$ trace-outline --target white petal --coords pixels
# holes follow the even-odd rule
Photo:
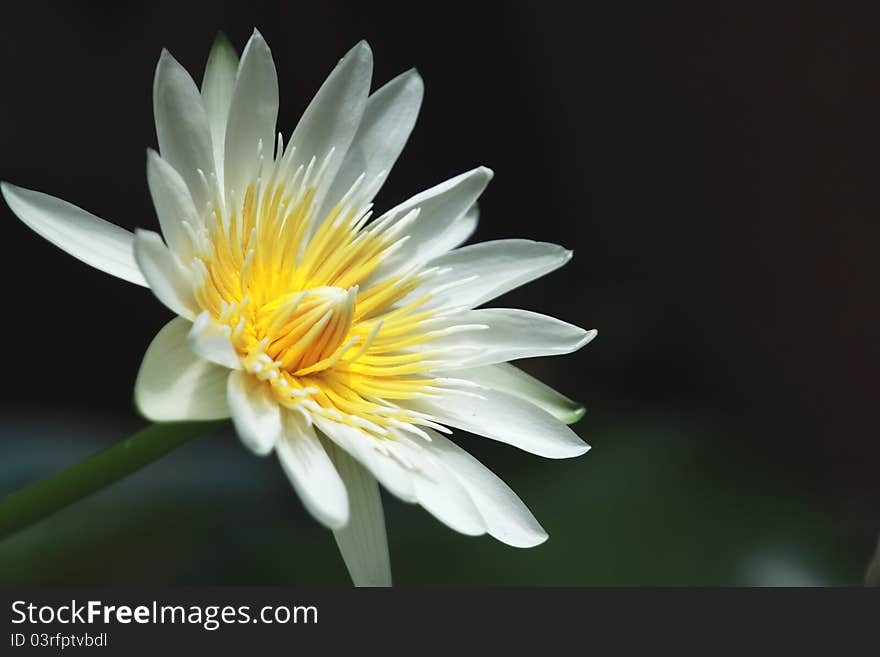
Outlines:
[[[144,286],[148,285],[134,260],[132,233],[93,215],[67,202],[40,192],[33,191],[2,182],[0,190],[11,210],[29,227],[56,246],[93,267],[127,281]]]
[[[544,542],[548,535],[522,501],[504,482],[475,458],[457,445],[437,432],[427,429],[431,437],[430,449],[463,484],[473,500],[486,523],[489,533],[498,540],[515,547],[532,547]]]
[[[486,524],[461,482],[436,460],[428,449],[414,443],[405,435],[398,435],[383,444],[384,453],[377,448],[376,439],[357,429],[315,416],[315,422],[325,435],[359,461],[391,492],[405,501],[416,502],[442,522],[454,530],[467,535],[479,535],[486,532]]]
[[[260,33],[255,30],[244,49],[236,78],[225,132],[224,177],[227,190],[234,190],[240,202],[243,198],[248,185],[254,181],[258,170],[260,152],[258,148],[262,142],[262,156],[269,161],[274,154],[275,132],[279,99],[276,70],[270,49]]]
[[[461,370],[454,373],[455,378],[464,379],[485,387],[507,393],[525,400],[541,408],[567,424],[573,424],[582,418],[585,411],[583,406],[558,392],[541,381],[509,363],[496,364]]]
[[[199,309],[193,293],[192,284],[188,271],[182,267],[175,257],[163,243],[160,236],[155,232],[138,229],[135,231],[134,248],[135,259],[151,289],[156,296],[164,305],[177,314],[190,320],[195,317]]]
[[[167,50],[163,50],[155,74],[153,94],[154,112],[159,149],[163,159],[176,169],[188,186],[196,207],[201,209],[207,201],[208,193],[197,170],[201,170],[208,179],[214,171],[214,156],[208,121],[201,95],[189,74],[170,54]]]
[[[228,418],[231,414],[226,400],[226,382],[228,370],[201,359],[190,350],[186,340],[191,323],[181,318],[175,318],[160,330],[147,349],[135,382],[135,404],[145,417],[155,422],[207,420]]]
[[[209,55],[201,87],[201,93],[209,123],[215,160],[215,170],[219,179],[219,187],[223,189],[223,159],[227,120],[231,103],[239,59],[235,49],[224,34],[220,33],[215,40]]]
[[[379,453],[375,448],[374,439],[366,435],[356,428],[326,419],[319,416],[314,416],[313,420],[322,433],[336,444],[363,464],[375,478],[379,480],[392,494],[407,502],[416,502],[417,498],[410,473],[401,468],[400,464]]]
[[[436,518],[452,529],[466,535],[475,536],[485,534],[487,530],[486,522],[462,482],[442,464],[434,459],[433,451],[426,446],[421,446],[421,455],[410,450],[406,455],[415,466],[416,472],[412,475],[418,503]]]
[[[258,455],[263,456],[271,452],[282,435],[283,431],[280,406],[273,397],[268,384],[249,374],[237,370],[231,372],[228,380],[227,397],[235,427],[240,438],[246,447]]]
[[[473,308],[561,267],[570,260],[572,252],[557,245],[518,239],[509,239],[474,244],[451,251],[430,262],[427,266],[449,270],[431,278],[419,287],[418,294],[433,294],[428,307],[451,306]]]
[[[241,361],[230,339],[231,330],[229,326],[219,324],[213,319],[208,311],[203,311],[195,320],[188,335],[188,341],[193,352],[207,360],[230,369],[241,369]]]
[[[430,342],[428,348],[439,353],[431,359],[438,361],[437,369],[473,367],[525,358],[566,354],[580,349],[592,340],[598,333],[594,330],[588,331],[552,317],[519,309],[491,308],[463,312],[443,319],[443,326],[485,326],[444,336]]]
[[[333,154],[325,170],[324,186],[315,193],[315,205],[320,207],[324,196],[340,167],[358,129],[367,100],[372,73],[372,53],[366,41],[361,41],[344,56],[330,74],[304,112],[293,133],[288,147],[295,147],[295,164],[307,165],[314,156],[319,167],[323,165],[332,148]]]
[[[414,126],[422,101],[424,86],[421,78],[414,69],[397,76],[368,97],[362,119],[340,169],[327,196],[328,205],[337,202],[351,187],[362,174],[366,185],[372,185],[377,178],[385,179],[399,156]],[[381,182],[371,188],[377,192]],[[373,198],[364,198],[363,202],[369,202]],[[320,211],[318,217],[327,213]]]
[[[334,536],[348,570],[355,585],[361,587],[386,587],[392,584],[389,552],[380,492],[375,479],[354,459],[330,441],[325,441],[325,447],[348,492],[350,503],[350,520],[344,528],[334,531]]]
[[[275,447],[282,468],[308,511],[319,521],[331,529],[339,530],[349,522],[349,502],[345,486],[314,430],[298,412],[283,411],[284,434]]]
[[[405,219],[411,210],[418,208],[418,216],[402,231],[408,238],[404,245],[389,257],[369,279],[375,282],[418,264],[427,262],[445,253],[465,241],[475,229],[478,215],[476,201],[492,178],[492,171],[485,167],[479,167],[420,193],[394,208],[378,219],[377,223],[387,218],[392,227]]]
[[[190,262],[192,255],[192,247],[183,224],[185,222],[194,227],[200,221],[188,187],[178,172],[152,149],[148,149],[147,168],[148,183],[163,235],[169,247],[182,262]]]
[[[528,452],[549,458],[568,458],[584,454],[589,448],[570,428],[545,411],[516,397],[492,390],[481,389],[476,391],[446,390],[438,396],[409,401],[407,405],[419,411],[430,414],[439,422],[504,443],[512,445]]]

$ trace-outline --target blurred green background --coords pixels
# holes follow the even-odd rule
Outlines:
[[[34,1],[6,7],[0,33],[7,103],[0,103],[0,179],[50,192],[128,228],[157,226],[144,177],[144,149],[155,142],[151,105],[152,77],[160,49],[166,47],[199,79],[215,32],[222,28],[239,48],[257,25],[273,48],[281,89],[280,129],[286,134],[337,59],[361,37],[373,46],[377,84],[414,65],[426,80],[425,104],[412,139],[377,201],[380,209],[479,163],[497,173],[484,198],[476,240],[518,237],[562,243],[576,252],[569,266],[500,300],[599,330],[599,338],[577,355],[529,362],[523,366],[589,407],[576,430],[594,449],[575,461],[548,461],[459,433],[459,441],[519,492],[551,535],[547,543],[530,551],[454,534],[417,508],[386,498],[394,573],[400,585],[859,585],[880,532],[880,451],[874,410],[880,406],[877,283],[880,278],[880,197],[876,192],[880,108],[878,6],[805,3],[752,6],[690,2],[644,3],[588,2],[567,8],[546,3],[447,3],[430,11],[397,3],[177,2],[158,0],[140,5]],[[348,584],[331,535],[307,517],[275,462],[251,457],[228,431],[195,441],[119,484],[0,544],[0,584]],[[5,373],[0,401],[0,495],[47,475],[138,429],[130,392],[142,354],[169,314],[148,292],[89,269],[42,241],[0,206],[6,249],[3,256]]]
[[[504,462],[503,476],[526,501],[551,535],[546,544],[530,550],[511,549],[487,537],[471,538],[451,532],[419,508],[384,496],[396,583],[403,585],[660,585],[739,585],[802,586],[859,584],[863,577],[874,532],[864,500],[824,496],[816,492],[814,482],[768,465],[745,446],[735,430],[695,416],[665,415],[620,417],[589,415],[584,422],[596,448],[580,460],[546,461],[467,435],[459,441],[489,465]],[[246,453],[230,430],[222,430],[194,441],[130,478],[0,544],[0,584],[180,584],[345,585],[348,579],[330,533],[311,520],[290,488],[274,458],[257,459]],[[133,428],[129,422],[99,423],[84,418],[35,422],[30,414],[11,423],[2,437],[19,446],[14,469],[3,463],[4,483],[12,488],[78,460]]]

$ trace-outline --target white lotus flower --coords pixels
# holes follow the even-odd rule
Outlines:
[[[524,504],[498,477],[444,435],[453,426],[551,459],[581,455],[589,448],[565,425],[580,418],[581,407],[508,363],[514,359],[569,353],[586,345],[596,334],[550,317],[522,310],[475,307],[566,264],[572,253],[556,245],[523,240],[503,240],[460,247],[477,225],[477,200],[493,174],[486,168],[473,169],[420,193],[373,219],[372,202],[412,131],[424,92],[420,76],[412,69],[370,94],[372,59],[369,45],[360,42],[339,62],[304,113],[286,146],[275,132],[279,93],[272,54],[256,30],[239,60],[230,45],[219,38],[210,55],[201,88],[166,50],[159,59],[154,84],[154,106],[159,152],[148,151],[146,174],[163,235],[141,229],[132,234],[58,198],[2,183],[2,193],[15,215],[47,240],[94,267],[150,289],[176,315],[149,345],[136,382],[136,403],[146,417],[157,422],[231,418],[243,443],[258,456],[274,453],[304,505],[318,521],[331,528],[356,585],[388,585],[391,581],[386,532],[377,481],[400,499],[419,504],[452,529],[470,535],[488,534],[514,547],[536,546],[548,536]]]

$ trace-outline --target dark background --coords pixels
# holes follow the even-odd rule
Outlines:
[[[875,182],[880,139],[880,57],[876,10],[836,9],[829,4],[586,3],[576,11],[561,4],[276,2],[194,3],[156,1],[140,7],[93,3],[17,3],[5,8],[0,38],[4,85],[0,105],[0,179],[52,193],[125,227],[157,227],[145,182],[145,147],[155,144],[151,105],[152,76],[160,50],[165,46],[199,79],[216,30],[225,30],[239,50],[256,25],[273,48],[283,99],[278,128],[286,134],[337,59],[361,37],[373,45],[378,84],[414,65],[426,80],[425,103],[413,136],[378,201],[381,208],[479,163],[495,169],[475,239],[521,237],[563,243],[577,254],[566,268],[509,295],[504,301],[600,330],[599,338],[579,354],[524,365],[589,408],[577,430],[595,449],[575,461],[547,461],[465,435],[461,442],[513,485],[552,535],[548,544],[527,552],[454,534],[419,510],[387,498],[392,555],[399,584],[859,584],[880,527],[880,449],[874,417],[878,402],[878,196]],[[250,458],[228,432],[198,440],[124,482],[0,545],[0,583],[344,584],[346,578],[331,538],[305,515],[275,463]],[[132,384],[145,347],[170,315],[148,292],[82,265],[32,233],[3,206],[4,367],[0,438],[0,492],[12,490],[77,460],[140,426],[131,405]]]

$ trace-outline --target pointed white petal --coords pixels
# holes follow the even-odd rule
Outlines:
[[[53,244],[78,259],[100,270],[127,281],[144,286],[148,285],[134,260],[132,233],[93,215],[67,202],[40,192],[33,191],[2,182],[0,186],[0,191],[10,208],[22,222]]]
[[[188,271],[182,267],[175,257],[164,244],[160,236],[155,232],[138,229],[135,231],[134,246],[135,259],[151,289],[156,296],[164,305],[177,314],[190,320],[195,317],[199,309],[193,293],[192,284]]]
[[[189,74],[170,54],[167,50],[163,50],[155,74],[153,93],[154,113],[159,149],[163,159],[176,169],[189,188],[196,208],[203,208],[209,197],[198,171],[201,170],[208,179],[214,171],[214,160],[213,149],[208,121],[201,95]]]
[[[416,502],[417,498],[412,480],[411,473],[402,468],[399,463],[378,452],[375,448],[374,439],[366,435],[356,428],[323,418],[319,416],[314,416],[313,420],[322,433],[364,465],[374,477],[380,481],[392,494],[407,502]]]
[[[152,149],[148,149],[147,168],[148,184],[164,238],[172,252],[183,262],[190,262],[192,255],[192,247],[182,222],[186,222],[193,227],[200,221],[188,187],[178,172]]]
[[[210,128],[215,161],[215,170],[219,179],[219,187],[223,189],[222,170],[227,120],[231,103],[239,59],[235,49],[224,34],[220,33],[215,40],[209,55],[201,87],[201,92]]]
[[[367,100],[362,119],[340,169],[327,196],[327,205],[331,205],[345,195],[358,178],[363,175],[365,185],[372,185],[377,178],[385,179],[399,156],[415,124],[423,96],[424,86],[421,78],[415,70],[410,70],[398,76],[370,95]],[[381,183],[372,187],[376,192]],[[365,198],[363,202],[369,202],[373,198]],[[319,211],[319,217],[327,213]]]
[[[440,307],[449,306],[473,308],[561,267],[570,260],[572,252],[557,245],[518,239],[508,239],[474,244],[453,250],[431,261],[428,266],[447,270],[425,282],[418,290],[419,294],[433,294],[428,307]]]
[[[404,245],[390,256],[371,277],[371,281],[378,281],[418,264],[427,262],[457,246],[467,239],[476,227],[478,212],[475,204],[493,176],[492,171],[485,167],[479,167],[444,182],[418,194],[394,208],[378,219],[377,223],[387,217],[395,217],[388,222],[393,226],[405,219],[411,210],[418,208],[418,216],[402,231],[408,238]]]
[[[190,347],[194,353],[207,360],[230,369],[242,369],[241,361],[230,339],[231,332],[230,327],[218,323],[213,319],[208,311],[203,311],[195,320],[188,335],[188,339]]]
[[[155,422],[208,420],[228,418],[231,414],[226,400],[226,382],[228,370],[201,359],[190,350],[186,340],[190,327],[190,322],[178,317],[172,320],[157,334],[147,349],[135,382],[135,404],[145,417]]]
[[[361,587],[386,587],[392,584],[390,561],[383,509],[379,489],[373,476],[342,449],[329,441],[325,441],[326,450],[347,490],[350,503],[350,519],[346,526],[333,533],[354,585]]]
[[[435,397],[413,400],[407,403],[412,409],[430,414],[439,422],[520,448],[525,451],[549,458],[568,458],[584,454],[589,448],[570,428],[545,411],[516,397],[497,391],[483,389],[466,393],[456,390],[447,390]]]
[[[268,383],[260,381],[252,375],[237,370],[230,372],[227,389],[227,398],[235,427],[240,438],[246,447],[259,456],[264,456],[271,452],[283,433],[280,407],[272,396]]]
[[[588,331],[552,317],[519,309],[491,308],[462,312],[446,318],[442,324],[450,326],[462,325],[483,326],[487,328],[464,331],[444,336],[431,342],[429,348],[439,354],[431,360],[438,360],[438,369],[473,367],[531,357],[567,354],[582,348],[598,334],[595,330]]]
[[[421,447],[422,454],[417,454],[410,451],[407,455],[418,471],[413,474],[413,480],[418,503],[436,518],[452,529],[463,534],[473,536],[485,534],[487,530],[486,522],[460,479],[435,458],[431,450],[426,447]]]
[[[485,387],[510,394],[536,405],[567,424],[573,424],[583,417],[585,410],[581,404],[563,395],[541,381],[509,363],[496,364],[461,370],[454,373],[455,378],[461,378]]]
[[[276,451],[283,470],[308,511],[321,523],[334,530],[342,529],[349,522],[349,501],[345,486],[314,430],[299,413],[285,410],[283,414],[284,435],[276,446]]]
[[[332,156],[325,170],[324,185],[315,193],[315,206],[320,206],[327,191],[341,165],[357,131],[366,105],[372,73],[372,53],[366,41],[361,41],[344,56],[330,74],[304,112],[291,137],[289,147],[295,147],[295,164],[308,165],[313,156],[319,166],[323,166],[325,158],[333,151]]]
[[[255,30],[244,49],[236,78],[225,131],[224,178],[227,191],[234,190],[239,200],[243,199],[248,185],[254,181],[258,170],[260,153],[264,159],[270,160],[274,154],[275,134],[279,97],[276,70],[270,49],[260,33]],[[262,142],[262,152],[258,149]]]
[[[431,438],[430,449],[453,474],[462,482],[485,521],[491,535],[502,542],[515,547],[532,547],[544,542],[548,535],[522,501],[504,482],[475,458],[443,435],[428,429]]]
[[[316,417],[315,422],[325,435],[359,461],[391,492],[405,501],[416,502],[442,522],[454,530],[467,535],[479,535],[486,532],[485,522],[462,484],[425,448],[412,442],[407,436],[399,435],[383,443],[383,451],[377,450],[376,439],[355,428]]]

